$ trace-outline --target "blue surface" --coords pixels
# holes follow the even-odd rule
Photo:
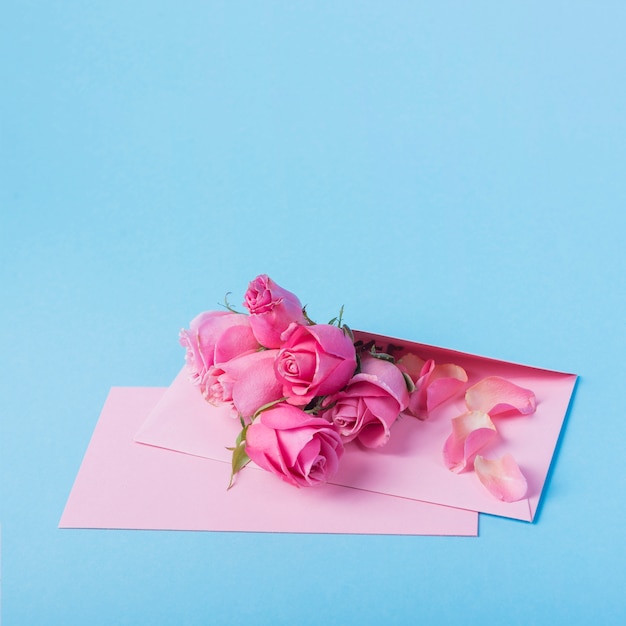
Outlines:
[[[573,3],[259,2],[110,2],[6,0],[0,24],[0,262],[2,613],[4,626],[39,624],[317,624],[321,623],[620,624],[625,622],[624,384],[626,92],[625,6],[622,2]],[[108,390],[112,385],[167,386],[182,362],[177,330],[231,289],[240,298],[248,281],[262,271],[301,296],[316,317],[331,318],[343,302],[350,326],[581,375],[538,519],[532,525],[482,516],[479,539],[97,531],[61,531],[56,527]]]

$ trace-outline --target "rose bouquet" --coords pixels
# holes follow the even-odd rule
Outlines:
[[[389,441],[393,424],[404,415],[424,420],[432,409],[459,393],[467,385],[467,373],[459,366],[426,361],[393,345],[377,346],[375,342],[358,339],[343,321],[343,310],[327,324],[313,323],[297,296],[275,283],[266,275],[260,275],[249,284],[243,303],[249,313],[238,312],[226,302],[226,310],[200,313],[180,335],[180,343],[186,350],[186,362],[190,380],[209,403],[229,407],[234,419],[240,419],[241,429],[232,449],[231,485],[236,474],[250,461],[295,486],[311,486],[326,483],[336,474],[346,444],[378,449]],[[535,409],[533,394],[501,379],[494,381],[485,380],[466,391],[467,413],[453,420],[452,433],[443,450],[445,464],[456,473],[473,467],[484,485],[501,500],[521,499],[525,492],[525,481],[512,457],[491,461],[477,455],[496,432],[489,415],[509,412],[528,413]]]

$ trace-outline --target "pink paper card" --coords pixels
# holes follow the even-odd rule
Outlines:
[[[372,492],[523,520],[533,521],[577,376],[497,360],[359,331],[357,339],[373,339],[382,347],[392,344],[425,359],[434,359],[437,364],[452,363],[463,367],[468,375],[468,386],[488,376],[499,376],[536,393],[537,407],[535,414],[497,418],[498,440],[489,447],[488,458],[495,458],[509,452],[517,461],[528,482],[527,498],[509,504],[495,499],[480,483],[473,471],[455,475],[444,466],[442,454],[443,445],[451,430],[451,419],[467,411],[462,394],[435,409],[425,422],[406,416],[393,426],[389,443],[380,449],[366,451],[355,444],[348,445],[333,484]],[[240,428],[239,423],[228,416],[228,410],[205,403],[197,388],[189,384],[184,368],[162,397],[136,435],[136,441],[216,461],[229,462],[231,453],[225,448],[233,445]],[[235,491],[245,485],[255,471],[252,465],[239,474]],[[227,483],[230,471],[227,466],[223,471],[223,482]],[[301,491],[290,487],[292,494]],[[333,488],[325,485],[321,490]]]
[[[321,488],[295,489],[262,470],[246,469],[236,487],[227,491],[230,463],[136,443],[132,438],[153,408],[165,401],[166,390],[162,388],[112,388],[105,404],[59,524],[60,528],[89,528],[328,533],[477,536],[477,513],[334,485],[326,485]],[[226,445],[230,443],[229,421],[216,420],[223,426],[216,434]],[[170,432],[179,432],[174,424]]]

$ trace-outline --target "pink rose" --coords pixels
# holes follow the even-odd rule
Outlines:
[[[249,353],[210,368],[201,384],[201,388],[206,399],[213,404],[231,403],[233,412],[246,418],[251,416],[261,407],[282,397],[282,386],[275,376],[274,371],[274,361],[278,350],[262,350],[257,352]]]
[[[315,397],[329,395],[342,389],[349,381],[356,368],[356,358],[355,349],[350,338],[346,336],[342,330],[334,326],[321,324],[310,326],[292,324],[283,336],[284,344],[277,357],[275,364],[276,376],[283,384],[283,394],[289,403],[296,405],[305,405]]]
[[[248,429],[246,435],[246,453],[258,466],[275,474],[285,481],[296,486],[313,486],[327,482],[337,471],[340,457],[343,453],[343,444],[339,435],[325,419],[310,416],[297,407],[282,403],[262,412]]]
[[[336,403],[323,413],[323,417],[331,421],[346,443],[356,439],[365,446],[372,448],[384,445],[390,437],[390,428],[403,410],[408,406],[409,396],[406,383],[402,374],[398,367],[390,362],[370,357],[363,357],[361,364],[361,371],[351,379],[346,389],[327,399]]]
[[[193,384],[201,384],[211,366],[217,363],[228,361],[242,354],[255,351],[260,347],[251,328],[248,316],[224,311],[208,311],[200,314],[191,321],[189,330],[181,329],[179,342],[186,350],[186,361]]]
[[[302,312],[302,306],[296,295],[282,288],[266,275],[260,275],[249,284],[248,289],[245,295],[244,305],[250,312],[250,324],[259,343],[266,348],[279,348],[281,344],[281,335],[293,321],[302,325],[307,323]]]

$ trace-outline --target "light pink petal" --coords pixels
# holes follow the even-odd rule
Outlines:
[[[536,406],[536,398],[532,391],[521,387],[505,379],[495,376],[482,379],[466,391],[465,399],[468,409],[486,412],[492,416],[507,413],[516,412],[524,415],[534,413]]]
[[[443,451],[444,461],[448,469],[456,473],[460,473],[469,467],[477,453],[496,436],[496,429],[488,414],[482,412],[474,411],[462,415],[452,419],[452,433],[445,442]]]
[[[397,363],[401,370],[407,373],[413,381],[414,383],[418,380],[421,371],[424,366],[425,361],[413,353],[408,353],[400,358]]]
[[[428,418],[428,394],[427,394],[430,375],[435,368],[435,361],[431,359],[424,362],[417,378],[413,379],[415,385],[415,389],[410,395],[408,408],[410,413],[422,420]]]
[[[499,459],[490,460],[480,456],[476,456],[474,463],[474,468],[479,479],[489,492],[498,499],[507,502],[514,502],[523,499],[527,492],[527,482],[512,455],[507,453]]]
[[[467,374],[462,367],[452,364],[436,365],[433,360],[424,362],[418,377],[415,381],[416,390],[410,395],[409,411],[420,419],[426,419],[432,410],[459,392],[467,382]]]
[[[460,391],[467,382],[468,378],[466,372],[462,367],[452,364],[442,364],[434,367],[428,379],[426,408],[428,412]]]

